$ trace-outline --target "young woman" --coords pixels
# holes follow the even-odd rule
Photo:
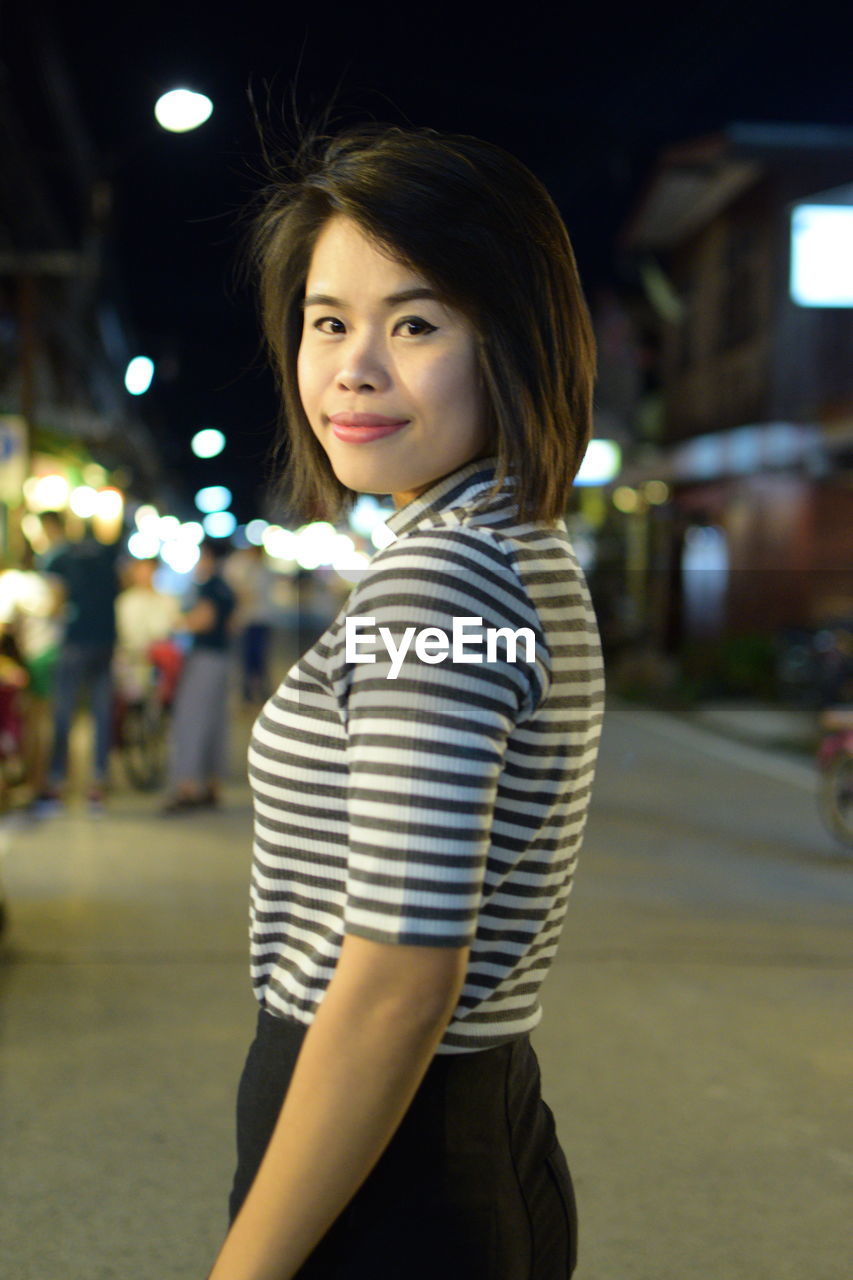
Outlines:
[[[265,330],[282,386],[285,423],[285,486],[292,511],[338,519],[360,493],[393,494],[392,543],[375,554],[335,621],[291,670],[256,722],[249,757],[255,807],[251,967],[261,1012],[238,1095],[238,1166],[231,1198],[232,1224],[211,1280],[359,1277],[384,1280],[566,1280],[575,1266],[576,1220],[570,1175],[545,1102],[529,1034],[542,1018],[538,995],[558,943],[590,796],[603,704],[603,680],[596,624],[562,516],[589,434],[594,345],[567,233],[547,192],[523,165],[496,147],[468,138],[381,127],[339,136],[293,181],[271,191],[256,240]]]

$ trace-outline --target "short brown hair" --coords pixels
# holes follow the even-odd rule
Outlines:
[[[477,333],[481,373],[489,402],[497,468],[495,490],[512,475],[521,519],[550,521],[565,513],[573,480],[590,437],[595,359],[594,337],[567,230],[547,189],[521,162],[497,146],[471,137],[372,125],[304,145],[295,163],[296,177],[278,178],[264,191],[252,238],[252,256],[258,275],[263,330],[282,392],[282,427],[276,453],[280,491],[292,516],[340,520],[358,496],[338,480],[301,407],[296,370],[303,321],[301,305],[314,245],[322,226],[335,214],[351,218],[366,235],[425,278],[443,300],[465,315]]]

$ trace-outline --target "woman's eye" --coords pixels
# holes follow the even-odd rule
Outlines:
[[[318,331],[329,334],[339,334],[344,332],[344,326],[342,321],[335,317],[328,316],[320,318],[314,322],[313,327]]]
[[[421,336],[435,331],[438,327],[418,317],[406,317],[398,322],[394,329],[402,328],[408,331],[404,336]]]

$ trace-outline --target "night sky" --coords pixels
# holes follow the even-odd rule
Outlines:
[[[70,4],[39,0],[69,65],[85,123],[96,148],[99,170],[114,182],[112,250],[123,285],[121,303],[137,347],[159,362],[159,381],[142,406],[169,466],[185,475],[189,494],[201,483],[225,481],[235,490],[235,513],[244,521],[257,513],[276,408],[272,382],[263,366],[252,297],[235,273],[243,230],[241,211],[264,179],[249,93],[272,138],[293,134],[293,99],[304,118],[319,115],[335,94],[337,120],[343,124],[372,119],[479,135],[512,150],[548,184],[569,226],[587,293],[616,274],[611,245],[660,147],[743,120],[853,125],[852,21],[838,4],[694,2],[685,7],[515,4],[504,17],[493,6],[421,4],[230,4],[217,9],[202,3]],[[151,110],[159,94],[180,84],[207,93],[216,104],[211,120],[194,134],[168,135],[155,124]],[[230,445],[217,462],[193,463],[187,441],[199,426],[220,426]],[[9,10],[28,6],[1,4],[0,25],[9,31]]]

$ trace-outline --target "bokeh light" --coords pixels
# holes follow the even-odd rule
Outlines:
[[[629,486],[620,486],[614,492],[612,496],[613,505],[621,512],[625,514],[630,514],[636,512],[639,508],[641,504],[641,498],[637,491],[633,488]]]
[[[114,488],[105,488],[96,494],[93,515],[102,521],[114,521],[120,518],[123,512],[124,504],[124,498],[121,492]]]
[[[370,540],[374,547],[380,549],[391,544],[395,539],[395,535],[383,520],[375,526],[371,532],[370,536]]]
[[[160,554],[165,563],[177,573],[182,574],[191,572],[197,564],[199,559],[199,547],[193,542],[183,538],[173,538],[163,543]]]
[[[226,511],[232,500],[232,493],[227,487],[218,485],[204,487],[196,493],[194,501],[198,510],[207,514]]]
[[[127,547],[130,554],[137,559],[152,559],[158,556],[160,552],[160,539],[150,532],[146,533],[137,530],[128,537]]]
[[[259,518],[251,521],[246,525],[245,534],[249,543],[256,546],[262,546],[264,542],[265,533],[270,526],[267,521]]]
[[[219,430],[212,428],[206,428],[199,431],[191,438],[191,449],[195,456],[206,459],[218,456],[224,449],[226,441],[225,435]]]
[[[138,530],[142,531],[151,530],[156,530],[159,524],[160,519],[160,515],[155,506],[148,504],[143,504],[138,507],[134,515],[134,522]]]
[[[185,88],[177,88],[162,95],[157,101],[154,108],[155,118],[162,128],[172,133],[184,133],[197,128],[208,120],[213,110],[213,103],[207,96]]]
[[[31,511],[40,512],[51,510],[63,510],[69,505],[70,485],[64,476],[57,474],[50,474],[38,477],[30,477],[24,482],[23,489],[26,502]]]
[[[174,515],[166,515],[159,518],[157,524],[157,531],[158,535],[163,542],[171,541],[177,537],[179,532],[181,522]]]
[[[295,563],[297,554],[297,539],[294,533],[277,525],[269,525],[263,533],[262,543],[268,555],[275,560]]]
[[[236,528],[237,522],[233,513],[226,511],[214,511],[204,517],[203,524],[205,533],[212,538],[226,538],[231,536]]]
[[[127,391],[134,396],[141,395],[148,391],[152,381],[155,367],[153,361],[145,356],[137,356],[130,361],[127,367],[125,375],[125,386]]]
[[[90,486],[84,485],[76,488],[71,492],[69,504],[73,513],[82,519],[88,519],[94,515],[98,504],[98,492]]]
[[[670,488],[665,482],[659,481],[649,481],[644,484],[642,488],[642,494],[646,501],[651,505],[663,505],[669,500],[670,494]]]
[[[329,521],[313,521],[296,530],[296,560],[300,567],[306,570],[311,570],[332,564],[334,557],[334,549],[338,533]]]
[[[575,486],[591,486],[607,484],[615,478],[621,468],[621,449],[614,441],[599,439],[591,439],[574,482]]]

